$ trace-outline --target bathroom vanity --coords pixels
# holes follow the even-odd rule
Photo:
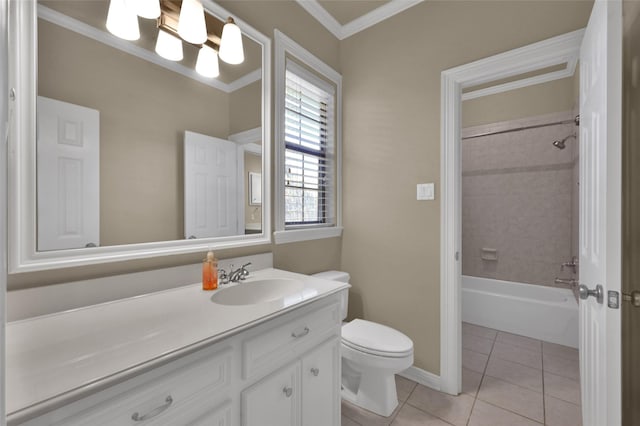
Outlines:
[[[203,292],[198,284],[9,323],[7,329],[7,407],[9,425],[219,425],[267,426],[272,425],[340,425],[340,326],[341,292],[347,291],[348,285],[270,268],[255,272],[246,282],[227,286],[214,292]]]

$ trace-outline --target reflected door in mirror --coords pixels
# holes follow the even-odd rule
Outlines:
[[[237,195],[237,145],[229,141],[193,132],[186,131],[184,140],[185,196],[185,237],[190,239],[199,238],[228,236],[238,234]]]
[[[42,251],[89,247],[96,247],[100,244],[99,205],[99,140],[99,111],[89,108],[39,96],[37,106],[37,124],[38,128],[37,153],[38,250]]]

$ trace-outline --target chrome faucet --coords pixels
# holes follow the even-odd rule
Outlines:
[[[571,279],[555,278],[554,283],[557,284],[569,285],[572,289],[573,288],[578,285],[578,281],[572,278]]]
[[[231,269],[228,275],[226,273],[223,269],[222,272],[227,281],[222,283],[244,281],[249,275],[249,271],[245,268],[250,265],[252,265],[250,261],[239,268],[235,270],[233,269],[233,265],[231,265]]]

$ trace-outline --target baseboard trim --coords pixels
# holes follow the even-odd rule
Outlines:
[[[440,386],[441,380],[440,376],[434,374],[427,371],[414,366],[412,366],[407,369],[397,374],[403,377],[438,391],[440,391]]]

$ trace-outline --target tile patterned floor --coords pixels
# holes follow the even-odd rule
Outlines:
[[[534,426],[543,424],[550,426],[581,426],[578,350],[529,338],[464,323],[462,329],[463,393],[456,397],[441,393],[396,375],[399,405],[390,417],[382,417],[343,401],[342,406],[342,426],[505,426]]]

